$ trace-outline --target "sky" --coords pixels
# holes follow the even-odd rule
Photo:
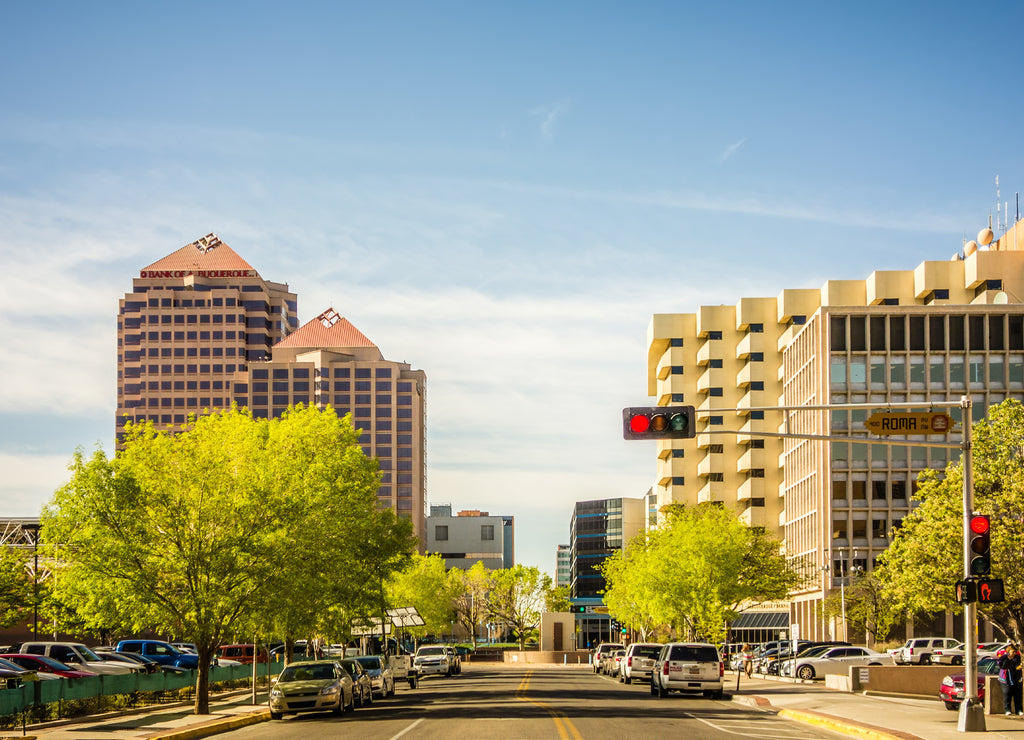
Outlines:
[[[622,440],[621,408],[647,404],[646,335],[652,314],[683,312],[839,279],[865,279],[875,269],[912,269],[925,259],[947,260],[996,215],[996,176],[1012,222],[1024,175],[1021,139],[1024,5],[1017,2],[447,2],[72,2],[7,0],[0,7],[0,325],[0,516],[35,516],[63,482],[74,450],[113,449],[117,303],[141,268],[213,231],[266,278],[297,292],[301,324],[334,306],[390,358],[427,372],[428,501],[516,516],[516,560],[553,573],[556,545],[566,542],[574,502],[644,495],[657,470],[653,443]]]

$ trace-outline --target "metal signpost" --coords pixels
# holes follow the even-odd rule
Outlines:
[[[702,409],[696,413],[707,414],[726,412],[781,411],[787,412],[828,411],[844,409],[886,409],[872,414],[865,421],[867,432],[881,436],[947,435],[953,428],[953,419],[946,412],[919,412],[912,409],[961,408],[962,439],[960,443],[896,440],[877,441],[871,438],[841,435],[793,433],[789,431],[790,415],[785,416],[784,432],[705,430],[699,434],[724,434],[892,445],[927,447],[959,448],[962,454],[963,474],[963,528],[964,580],[955,584],[958,602],[964,603],[965,697],[960,706],[958,732],[985,732],[984,706],[978,701],[977,678],[977,647],[976,602],[981,588],[987,589],[987,601],[1002,601],[1002,582],[997,579],[978,579],[972,570],[971,521],[976,518],[973,511],[972,442],[972,399],[963,395],[958,402],[849,403],[793,406],[773,406],[726,409]],[[696,436],[695,424],[687,423],[681,433],[652,425],[644,426],[641,434],[630,420],[644,413],[650,418],[658,409],[637,407],[623,409],[624,439],[647,439],[688,438]],[[685,411],[688,423],[695,414],[693,407],[672,407],[673,412]]]

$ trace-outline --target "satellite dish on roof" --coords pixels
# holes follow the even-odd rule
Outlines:
[[[978,247],[978,243],[974,241],[969,241],[964,247],[964,258],[969,257],[977,251]]]
[[[993,304],[1003,305],[1008,303],[1008,295],[1003,291],[998,291],[994,296],[992,300]]]
[[[985,246],[989,245],[992,241],[994,237],[993,232],[991,228],[984,228],[978,233],[977,242],[982,245]]]

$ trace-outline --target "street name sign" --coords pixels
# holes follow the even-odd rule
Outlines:
[[[948,434],[953,425],[953,420],[948,414],[940,412],[879,412],[867,417],[866,426],[869,431],[877,435],[917,435]]]

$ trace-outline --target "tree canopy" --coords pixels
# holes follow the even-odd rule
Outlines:
[[[1008,400],[990,408],[987,418],[974,423],[972,457],[974,510],[991,517],[991,547],[992,577],[1003,579],[1006,601],[1002,604],[978,604],[979,612],[1019,642],[1024,636],[1024,541],[1024,408],[1018,400]],[[895,533],[892,544],[879,558],[878,574],[887,595],[904,614],[963,609],[955,602],[954,583],[963,578],[963,461],[957,460],[949,464],[944,472],[925,471],[920,475],[917,495],[920,505],[907,515]]]
[[[505,625],[520,644],[520,650],[525,649],[525,641],[536,633],[551,585],[551,577],[543,573],[535,566],[516,565],[512,568],[500,569],[492,572],[493,585],[490,597],[490,616],[500,623]]]
[[[151,424],[127,425],[122,450],[110,460],[100,449],[88,458],[80,449],[73,457],[71,482],[58,490],[43,514],[43,537],[54,560],[54,595],[90,626],[134,633],[147,629],[188,639],[198,646],[201,666],[208,664],[216,647],[234,632],[271,624],[285,633],[314,630],[330,623],[332,605],[351,604],[368,613],[375,603],[364,572],[355,567],[367,544],[389,539],[397,549],[408,546],[408,539],[378,530],[394,524],[376,512],[377,467],[363,453],[349,418],[339,419],[333,411],[298,406],[274,420],[254,419],[244,410],[225,411],[194,418],[177,434],[156,431]],[[199,671],[195,712],[208,713],[207,671]],[[383,571],[401,559],[387,555],[380,560]]]
[[[746,526],[729,509],[713,504],[701,504],[691,507],[674,505],[666,509],[666,523],[662,528],[640,535],[631,542],[624,555],[609,557],[602,569],[607,583],[604,599],[611,616],[646,633],[656,625],[667,625],[686,637],[717,641],[724,638],[725,622],[733,620],[743,605],[786,598],[790,589],[799,583],[800,578],[787,564],[779,544],[761,529]]]

